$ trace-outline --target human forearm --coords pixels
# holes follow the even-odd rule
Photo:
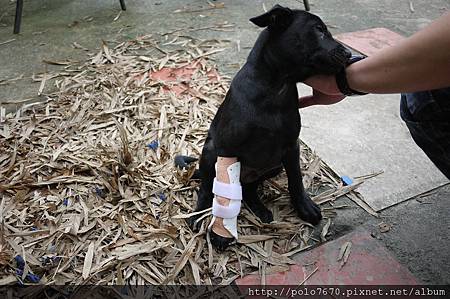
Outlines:
[[[360,91],[372,93],[385,93],[408,92],[440,88],[450,86],[450,13],[447,13],[427,27],[401,42],[397,45],[389,48],[384,49],[372,56],[351,65],[346,70],[348,83],[351,88]]]

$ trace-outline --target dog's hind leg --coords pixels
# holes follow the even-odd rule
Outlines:
[[[288,149],[283,159],[283,163],[288,179],[288,188],[293,206],[300,218],[314,225],[318,224],[322,218],[320,209],[310,198],[305,191],[302,180],[299,157],[300,151],[298,141],[295,146]]]
[[[260,181],[246,184],[243,185],[243,198],[244,202],[247,206],[254,214],[260,218],[261,222],[265,223],[269,223],[273,221],[273,215],[271,211],[265,206],[258,196],[257,191]]]
[[[199,211],[204,210],[211,207],[214,195],[212,192],[214,176],[215,176],[215,164],[217,157],[213,148],[212,140],[208,137],[205,143],[200,160],[199,167],[199,175],[201,179],[201,182],[199,190],[197,194],[198,196],[197,203],[195,211]],[[199,230],[202,221],[196,221],[203,215],[196,215],[189,218],[188,221],[189,226],[195,231]]]

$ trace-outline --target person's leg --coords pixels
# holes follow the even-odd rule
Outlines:
[[[430,159],[445,176],[450,179],[450,88],[438,90],[406,94],[402,94],[401,98],[400,113],[408,128],[414,141],[425,153]]]

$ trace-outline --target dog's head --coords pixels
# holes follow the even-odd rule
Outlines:
[[[271,10],[259,16],[250,19],[250,21],[260,27],[267,27],[268,35],[267,41],[262,50],[267,57],[268,63],[279,64],[275,67],[282,67],[289,75],[297,80],[303,80],[308,76],[320,74],[329,75],[336,74],[346,63],[351,55],[350,51],[345,48],[333,38],[323,21],[317,16],[302,10],[293,10],[276,4]]]

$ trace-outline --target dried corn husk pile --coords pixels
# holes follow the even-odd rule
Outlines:
[[[240,215],[240,243],[224,253],[215,252],[205,237],[205,222],[200,233],[193,233],[184,221],[193,210],[198,182],[188,180],[193,169],[181,171],[175,168],[172,160],[176,154],[199,156],[210,123],[229,86],[229,78],[221,77],[212,80],[207,76],[215,67],[208,58],[210,54],[220,51],[225,44],[218,40],[202,41],[180,35],[165,42],[158,42],[149,35],[118,44],[103,43],[100,51],[81,63],[65,62],[61,72],[47,73],[35,78],[41,82],[39,92],[43,93],[50,78],[54,78],[57,92],[48,95],[45,103],[31,104],[14,113],[2,117],[0,125],[0,222],[2,226],[2,243],[0,249],[1,280],[9,281],[16,276],[14,257],[20,254],[25,260],[24,274],[16,278],[27,282],[26,273],[33,273],[41,278],[40,284],[227,284],[246,273],[259,272],[263,283],[266,273],[283,270],[292,262],[290,256],[318,243],[312,236],[314,228],[299,219],[291,208],[286,189],[286,181],[282,175],[265,186],[263,198],[274,213],[274,224],[263,224],[245,208]],[[317,203],[329,202],[355,188],[340,186],[332,171],[303,144],[301,154],[305,184]],[[167,91],[167,83],[152,79],[151,74],[165,67],[180,67],[193,63],[199,67],[190,81],[181,82],[186,90],[178,95]],[[324,209],[325,219],[334,216],[333,207]],[[208,209],[204,214],[207,221],[210,213]],[[318,194],[324,188],[329,191]]]

